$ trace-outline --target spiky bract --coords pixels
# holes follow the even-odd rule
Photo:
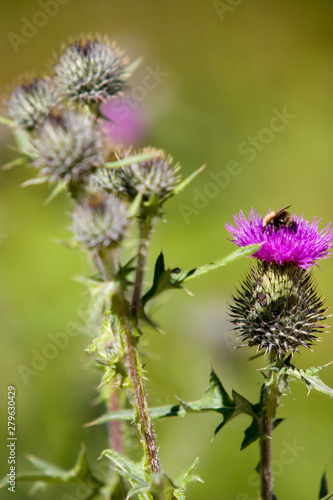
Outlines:
[[[122,240],[129,222],[127,209],[126,205],[115,196],[99,193],[94,196],[87,198],[77,205],[72,215],[72,225],[71,229],[74,234],[74,238],[90,250],[114,247],[118,245]]]
[[[52,106],[56,106],[59,101],[59,97],[53,85],[52,80],[45,78],[43,79],[34,79],[20,85],[14,89],[8,101],[8,114],[19,126],[32,131],[44,118],[51,108]]]
[[[137,153],[148,154],[146,153],[157,153],[152,159],[138,162],[134,161],[129,166],[121,168],[118,173],[119,190],[132,200],[141,192],[143,200],[147,202],[150,200],[155,199],[160,203],[165,201],[172,194],[175,187],[180,181],[180,177],[178,173],[181,167],[177,164],[172,166],[173,161],[173,157],[167,157],[164,151],[151,148],[144,148]],[[131,156],[130,151],[122,157]]]
[[[316,338],[315,333],[321,331],[324,327],[320,322],[325,319],[326,310],[322,299],[318,294],[312,278],[311,273],[292,264],[277,265],[259,261],[251,270],[237,294],[231,307],[231,313],[232,321],[242,340],[249,346],[256,346],[258,350],[264,349],[266,352],[275,351],[281,355],[288,352],[298,351],[299,347],[310,348]]]
[[[36,158],[33,165],[40,169],[40,175],[49,177],[50,182],[56,182],[60,180],[68,182],[74,182],[83,181],[98,166],[105,162],[106,148],[104,136],[93,116],[85,112],[76,112],[73,110],[64,111],[52,110],[47,116],[40,128],[37,131],[36,138],[33,142]]]
[[[120,92],[123,88],[127,78],[126,71],[128,62],[121,51],[112,43],[106,38],[94,37],[88,36],[86,37],[82,36],[72,43],[63,51],[54,67],[54,78],[60,95],[63,99],[67,99],[71,102],[86,103],[99,103]]]

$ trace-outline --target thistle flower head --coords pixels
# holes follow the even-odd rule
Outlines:
[[[52,109],[36,132],[36,137],[33,141],[36,157],[34,161],[34,166],[41,169],[40,175],[49,177],[50,182],[55,182],[61,180],[68,182],[74,182],[83,181],[98,166],[105,162],[105,151],[106,149],[103,134],[93,116],[85,112],[76,112],[72,110],[62,110]]]
[[[241,210],[238,216],[234,216],[234,224],[226,224],[226,228],[232,237],[232,241],[239,247],[245,246],[253,244],[262,243],[261,247],[253,256],[262,261],[281,265],[285,263],[292,263],[301,268],[308,269],[316,263],[319,259],[328,258],[331,254],[330,249],[333,244],[333,231],[330,224],[320,231],[318,225],[321,219],[316,220],[315,216],[311,223],[302,217],[294,216],[292,225],[271,225],[263,226],[263,216],[258,216],[257,212],[252,209],[247,219]]]
[[[258,351],[263,349],[267,352],[274,351],[282,356],[288,352],[298,351],[299,347],[310,348],[317,337],[313,334],[326,328],[320,322],[326,319],[324,304],[317,292],[310,272],[291,264],[278,265],[260,261],[251,270],[237,294],[231,307],[231,318],[236,330],[247,346],[256,346]]]
[[[123,239],[128,223],[128,213],[126,205],[115,196],[103,193],[99,193],[86,199],[77,205],[72,215],[72,224],[71,229],[74,234],[74,239],[82,244],[90,250],[114,247],[118,245]]]
[[[56,106],[59,100],[57,93],[51,80],[46,78],[42,79],[33,79],[22,84],[15,88],[8,101],[8,114],[17,124],[26,129],[31,130],[35,128],[44,118],[51,108],[52,106]]]
[[[141,193],[144,202],[148,202],[151,198],[156,198],[159,203],[163,203],[172,193],[177,184],[181,181],[178,173],[181,167],[177,164],[173,166],[173,158],[165,155],[164,151],[151,148],[144,148],[139,152],[143,154],[152,153],[157,153],[152,159],[138,162],[134,161],[129,166],[121,168],[118,173],[119,190],[132,200],[135,198],[138,193]],[[123,155],[123,159],[131,155],[130,151]]]
[[[127,77],[126,72],[128,62],[121,51],[112,43],[106,38],[102,39],[98,37],[83,36],[65,48],[54,67],[54,77],[59,93],[62,98],[67,99],[71,102],[94,103],[98,103],[104,101],[110,96],[114,95],[120,92],[124,86]]]

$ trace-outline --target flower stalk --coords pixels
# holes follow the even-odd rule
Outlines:
[[[279,400],[280,394],[278,387],[278,372],[269,368],[267,381],[263,390],[263,413],[261,421],[260,455],[261,494],[262,500],[272,500],[272,476],[271,471],[272,449],[272,434],[274,425],[274,421]],[[270,363],[273,364],[277,354],[271,350],[270,357]]]
[[[139,220],[139,251],[138,255],[134,289],[131,304],[131,314],[135,317],[139,308],[140,304],[141,292],[146,263],[152,230],[152,219],[149,215]]]
[[[138,351],[138,345],[139,333],[135,325],[129,305],[125,297],[121,286],[117,286],[113,293],[111,300],[111,312],[118,317],[120,324],[120,328],[125,340],[128,375],[133,392],[131,400],[135,410],[136,420],[141,436],[141,440],[144,448],[147,468],[151,474],[158,474],[160,471],[160,464],[158,450],[153,429],[146,393],[143,375],[142,367]],[[108,252],[102,251],[99,252],[99,257],[103,268],[105,279],[110,280],[116,280],[117,263],[114,257],[114,249]],[[140,291],[143,277],[144,265],[146,258],[149,241],[149,236],[151,229],[151,220],[145,227],[144,237],[141,241],[140,248],[143,246],[144,250],[141,254],[144,258],[141,276]]]

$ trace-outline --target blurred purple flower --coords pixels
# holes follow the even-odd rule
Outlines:
[[[317,220],[315,216],[312,223],[303,218],[293,215],[294,227],[287,227],[281,226],[277,228],[273,226],[267,227],[263,231],[263,217],[258,215],[252,207],[248,220],[242,211],[237,215],[234,216],[235,225],[231,224],[226,224],[226,228],[232,237],[231,241],[240,247],[259,243],[263,243],[261,247],[253,256],[260,260],[281,265],[285,263],[290,262],[301,268],[309,269],[317,260],[330,257],[333,253],[328,251],[333,245],[333,230],[330,223],[323,230],[319,231],[318,226],[321,219]]]
[[[148,122],[141,104],[126,96],[109,99],[108,101],[100,105],[100,113],[108,119],[104,121],[104,130],[114,143],[127,146],[132,145],[140,145],[147,134]]]

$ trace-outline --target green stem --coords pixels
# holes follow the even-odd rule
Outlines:
[[[98,261],[103,274],[104,280],[107,281],[115,280],[118,267],[118,248],[112,249],[103,249],[98,254]],[[122,436],[121,421],[119,420],[109,423],[109,437],[110,447],[119,452],[119,453],[123,453],[123,441]],[[109,392],[109,399],[107,405],[109,411],[112,412],[116,411],[120,409],[119,392],[117,387],[111,386]]]
[[[261,487],[261,500],[272,500],[273,496],[272,491],[271,461],[272,457],[272,433],[280,392],[278,386],[278,375],[276,371],[269,369],[267,382],[264,389],[263,402],[263,413],[261,421],[261,429],[262,435],[260,439],[260,465]],[[270,359],[270,365],[274,362],[277,354],[271,350]]]
[[[145,452],[148,468],[152,474],[158,474],[160,471],[160,466],[159,457],[148,404],[145,387],[142,369],[137,346],[139,335],[128,302],[125,297],[122,289],[119,285],[112,298],[112,311],[118,316],[124,334],[126,349],[129,376],[133,387],[133,403],[135,410],[140,433]],[[99,253],[100,262],[103,268],[106,279],[114,279],[117,267],[114,252],[110,251],[109,253]],[[151,224],[149,220],[149,226],[147,223],[144,241],[145,251],[138,254],[144,255],[143,270],[147,252],[151,228]],[[143,273],[140,273],[142,285]],[[138,293],[140,298],[141,285]]]
[[[139,221],[139,235],[140,239],[135,281],[134,288],[131,305],[131,314],[135,317],[140,306],[141,292],[147,256],[149,247],[152,228],[152,221],[151,217],[147,216]]]
[[[124,330],[127,354],[128,368],[129,374],[133,387],[133,404],[135,409],[136,417],[142,441],[145,451],[147,466],[152,474],[158,474],[160,470],[159,456],[152,424],[146,393],[141,362],[139,356],[137,345],[139,336],[130,313],[128,306],[120,289],[119,293],[114,296],[113,300],[113,304]]]

